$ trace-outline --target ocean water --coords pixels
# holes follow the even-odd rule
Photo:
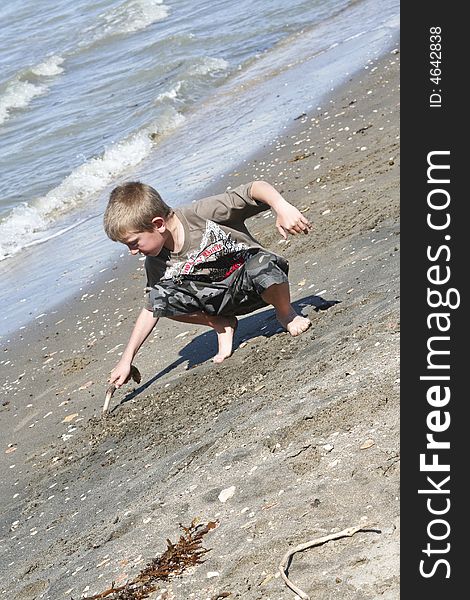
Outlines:
[[[110,265],[123,248],[109,241],[102,230],[102,216],[111,188],[125,180],[141,179],[155,186],[173,206],[190,202],[210,183],[279,134],[294,116],[317,106],[330,90],[398,42],[399,4],[398,0],[243,0],[234,2],[211,0],[27,0],[11,0],[0,7],[0,171],[0,338],[42,315],[79,290]]]

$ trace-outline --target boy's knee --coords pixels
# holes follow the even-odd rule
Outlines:
[[[273,285],[280,284],[288,282],[287,276],[289,267],[287,260],[282,257],[265,252],[260,252],[250,257],[246,265],[246,272],[254,287],[259,294],[263,293],[267,289]]]
[[[246,263],[246,270],[257,272],[258,270],[281,269],[286,274],[288,273],[289,265],[288,261],[283,257],[264,251],[260,251],[250,256]]]

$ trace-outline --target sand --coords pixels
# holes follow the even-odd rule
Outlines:
[[[399,201],[399,53],[393,50],[354,77],[314,111],[292,117],[292,127],[206,191],[210,193],[254,179],[266,179],[315,224],[309,236],[290,237],[287,244],[281,241],[270,212],[252,219],[248,226],[263,244],[290,259],[291,292],[296,306],[314,322],[306,334],[294,339],[281,329],[269,307],[240,319],[233,356],[218,366],[209,361],[216,350],[215,334],[207,329],[162,320],[134,360],[143,376],[141,385],[129,384],[115,393],[107,419],[100,416],[108,374],[120,356],[143,301],[143,262],[125,255],[66,304],[39,318],[2,346],[1,430],[2,450],[0,502],[2,506],[1,576],[3,597],[14,600],[75,598],[98,593],[131,578],[181,534],[179,523],[218,521],[219,526],[204,537],[205,562],[164,583],[152,598],[198,599],[234,598],[282,600],[295,597],[278,576],[277,565],[286,551],[297,544],[358,524],[375,528],[294,555],[289,577],[315,599],[396,599],[399,595]]]

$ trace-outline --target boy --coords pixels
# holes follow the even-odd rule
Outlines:
[[[145,306],[138,317],[128,343],[119,362],[111,372],[110,382],[118,388],[129,379],[132,360],[157,323],[159,317],[165,316],[177,321],[210,326],[217,332],[218,352],[212,359],[216,364],[231,356],[233,339],[237,324],[236,315],[246,314],[269,304],[274,306],[278,320],[293,336],[303,333],[311,324],[310,320],[297,314],[291,305],[287,274],[289,265],[285,259],[265,250],[251,235],[244,224],[246,219],[270,208],[277,214],[276,226],[282,237],[287,238],[287,234],[307,233],[312,225],[294,206],[289,203],[266,181],[255,181],[175,210],[165,203],[155,189],[139,182],[131,182],[115,188],[111,193],[104,217],[104,228],[109,238],[126,244],[133,255],[140,254],[146,256],[145,265],[149,295]]]

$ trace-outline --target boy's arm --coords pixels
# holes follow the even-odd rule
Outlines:
[[[127,345],[118,364],[113,368],[109,379],[109,383],[114,385],[118,388],[125,383],[129,378],[132,361],[140,348],[155,326],[158,320],[149,309],[143,308],[137,319]]]
[[[277,215],[276,226],[281,235],[286,239],[287,235],[286,232],[293,234],[300,233],[307,233],[312,226],[306,217],[295,207],[285,200],[277,190],[270,184],[264,181],[253,181],[251,188],[251,196],[256,200],[264,203],[270,206]]]

